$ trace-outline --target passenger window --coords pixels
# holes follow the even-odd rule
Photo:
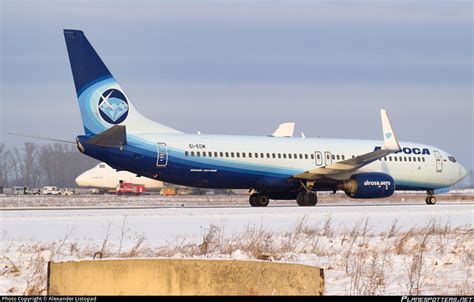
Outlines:
[[[212,152],[209,151],[208,154],[209,157],[212,157]]]
[[[301,154],[299,154],[299,158],[302,159],[303,159],[303,155]]]
[[[218,157],[218,152],[214,152],[214,157]]]
[[[305,154],[305,159],[308,159],[308,154]]]
[[[389,161],[392,161],[392,157],[390,155],[388,158]]]
[[[229,153],[227,152],[225,152],[225,157],[228,158],[229,157]]]
[[[407,162],[407,157],[404,157],[404,161]]]
[[[298,157],[296,153],[294,155],[294,159],[297,159]]]
[[[205,157],[206,157],[206,151],[203,151],[202,156]]]
[[[286,158],[286,154],[284,152],[283,157],[285,160]]]
[[[198,151],[197,154],[198,157],[200,157],[200,151]]]
[[[231,156],[233,159],[234,155],[234,152],[231,152]]]
[[[247,157],[252,158],[252,153],[250,151],[248,155],[250,155]],[[244,152],[244,156],[245,158],[245,154]]]
[[[384,161],[387,161],[387,157],[384,157]]]
[[[321,156],[319,152],[317,155],[317,159],[320,160],[321,158]]]
[[[343,154],[342,156],[342,160],[345,160],[345,156]]]
[[[267,158],[270,158],[270,154],[268,152],[267,154]]]
[[[335,155],[332,155],[332,159],[335,160],[336,159]]]
[[[272,158],[276,158],[276,157],[275,153],[272,153]]]
[[[264,153],[260,153],[260,157],[263,158],[264,158]]]
[[[240,157],[240,153],[238,151],[236,154],[237,159],[238,158]]]
[[[185,156],[188,156],[189,155],[188,151],[185,151]]]
[[[422,161],[425,162],[425,158],[423,156]]]
[[[255,158],[258,158],[258,153],[255,153]]]
[[[289,160],[290,159],[292,159],[292,154],[290,152],[288,155]]]
[[[394,161],[398,161],[398,158],[396,157],[394,157]]]
[[[221,152],[219,153],[220,157],[224,157],[223,152]]]
[[[311,154],[311,159],[314,159],[314,154]]]
[[[191,156],[194,157],[194,151],[191,151]]]

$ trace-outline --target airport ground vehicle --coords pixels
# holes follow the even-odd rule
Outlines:
[[[105,192],[104,191],[97,188],[93,188],[89,190],[89,193],[95,195],[103,195]]]
[[[122,184],[121,182],[117,188],[116,193],[119,195],[125,195],[130,194],[139,195],[144,193],[145,191],[145,186],[140,184],[136,184],[128,183],[123,182]]]
[[[75,194],[75,190],[73,189],[67,188],[65,188],[61,190],[61,195],[67,196],[71,196]]]
[[[29,188],[27,187],[19,186],[15,186],[13,187],[12,188],[12,194],[15,195],[25,195],[29,194]]]
[[[40,195],[41,193],[41,189],[39,188],[34,188],[30,190],[29,193],[29,194],[36,195]]]
[[[177,195],[177,189],[172,187],[167,187],[160,190],[160,195],[165,196],[172,196]]]
[[[381,110],[383,140],[255,136],[233,135],[214,135],[188,134],[148,119],[141,115],[93,48],[82,31],[67,29],[64,34],[85,134],[76,137],[77,147],[82,153],[105,162],[116,170],[126,170],[141,176],[179,185],[215,189],[247,189],[252,191],[249,201],[252,206],[267,206],[270,199],[295,199],[298,206],[315,206],[318,200],[317,191],[344,191],[349,198],[378,198],[389,197],[397,190],[427,191],[426,204],[436,204],[435,190],[449,187],[462,180],[467,174],[466,169],[450,154],[436,147],[418,143],[399,141],[385,110]],[[334,110],[334,123],[343,122],[337,117],[338,112]],[[289,110],[303,110],[289,106]]]
[[[42,188],[41,193],[43,195],[60,195],[61,193],[59,189],[55,186],[46,186]]]

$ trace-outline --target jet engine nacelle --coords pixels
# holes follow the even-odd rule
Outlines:
[[[378,198],[389,197],[394,193],[395,189],[395,182],[391,176],[383,173],[373,172],[368,173],[361,173],[352,175],[350,180],[345,181],[340,184],[338,188],[344,191],[349,197],[354,198]]]

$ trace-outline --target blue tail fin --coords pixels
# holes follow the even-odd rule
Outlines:
[[[82,31],[78,30],[65,29],[64,34],[69,58],[84,127],[86,135],[94,135],[100,133],[115,125],[123,125],[127,126],[127,133],[140,133],[147,132],[170,133],[179,133],[179,131],[151,121],[142,116],[135,108],[87,39]]]

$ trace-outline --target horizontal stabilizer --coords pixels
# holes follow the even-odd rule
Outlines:
[[[121,147],[127,143],[126,134],[126,126],[116,125],[99,134],[94,136],[86,141],[84,142],[87,144],[95,145],[103,147]]]
[[[10,133],[11,132],[7,133],[10,135],[24,137],[37,139],[51,141],[62,143],[76,144],[76,142],[74,141],[64,140],[52,138],[48,138],[36,136],[26,135],[24,134]]]

